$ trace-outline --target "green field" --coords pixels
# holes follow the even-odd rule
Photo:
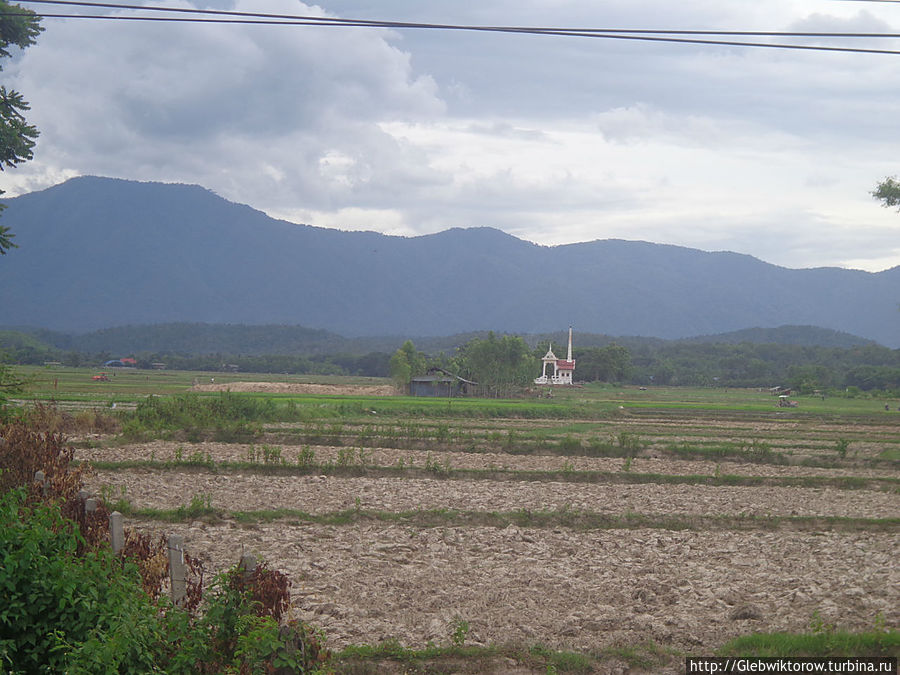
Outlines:
[[[13,371],[28,382],[20,399],[91,402],[101,405],[117,402],[135,402],[149,395],[163,395],[189,392],[194,384],[249,382],[315,383],[341,385],[390,385],[387,379],[360,377],[152,370],[17,366]],[[555,388],[553,400],[519,399],[513,405],[527,406],[527,401],[555,406],[622,406],[630,408],[722,410],[771,411],[784,415],[811,413],[825,415],[878,415],[884,413],[886,403],[900,417],[900,401],[871,398],[848,398],[837,396],[798,396],[799,408],[777,408],[777,398],[763,390],[675,387],[619,387],[593,383],[583,387],[568,389]],[[254,395],[283,399],[304,400],[305,396],[266,393]],[[483,404],[455,398],[451,405],[471,408]],[[445,398],[432,401],[417,400],[417,404],[437,407],[448,404]],[[93,381],[92,376],[106,372],[109,381]]]

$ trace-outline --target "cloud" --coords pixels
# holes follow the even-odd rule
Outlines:
[[[196,183],[276,216],[319,225],[406,234],[429,233],[450,227],[490,225],[539,243],[552,244],[616,237],[743,252],[788,266],[835,264],[872,268],[894,263],[900,216],[882,211],[868,194],[877,179],[897,172],[894,122],[900,115],[895,57],[488,33],[341,28],[238,26],[49,19],[39,41],[3,71],[33,107],[29,120],[42,130],[33,161],[3,176],[10,194],[47,186],[77,174]],[[397,1],[387,5],[351,0],[325,0],[317,7],[294,0],[208,0],[203,6],[238,10],[467,24],[744,30],[897,31],[900,8],[804,0],[727,3],[711,0],[679,5],[653,0],[612,0],[601,7],[578,0],[494,0],[482,3]],[[892,44],[868,39],[862,45]]]
[[[279,186],[289,186],[293,198],[313,198],[333,183],[334,173],[318,170],[337,154],[354,158],[355,166],[376,165],[401,159],[402,149],[385,147],[386,138],[376,124],[383,119],[415,119],[440,114],[444,107],[429,76],[413,74],[409,56],[392,45],[389,32],[357,29],[304,28],[178,24],[136,24],[121,21],[97,22],[71,20],[49,22],[38,46],[29,50],[10,72],[17,88],[25,92],[33,107],[32,121],[42,130],[36,155],[44,167],[52,164],[67,171],[100,173],[147,179],[188,180],[217,187],[223,182],[241,182],[251,175],[258,190],[267,179],[272,183],[267,199],[275,197]],[[266,6],[272,12],[321,14],[319,9],[284,0]],[[245,1],[234,6],[238,10],[257,10],[259,5]]]

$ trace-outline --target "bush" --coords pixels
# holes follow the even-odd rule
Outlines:
[[[59,672],[84,673],[107,672],[158,672],[156,665],[160,646],[164,644],[153,606],[142,592],[136,566],[118,560],[108,548],[101,548],[79,554],[85,543],[75,523],[63,517],[58,506],[39,504],[28,506],[26,489],[19,488],[0,495],[0,580],[4,601],[0,607],[0,665],[16,673]]]
[[[289,605],[289,580],[261,563],[250,569],[234,568],[220,576],[203,598],[202,567],[187,555],[187,596],[183,607],[174,607],[160,595],[168,569],[165,542],[127,529],[124,548],[119,556],[109,549],[109,511],[101,501],[95,512],[86,515],[83,500],[78,496],[85,468],[70,466],[73,453],[59,433],[38,432],[19,421],[0,427],[0,546],[0,672],[12,674],[65,672],[74,674],[115,673],[316,673],[325,670],[330,656],[321,633],[301,622],[279,623]],[[46,473],[43,485],[33,482],[36,469]]]
[[[22,486],[29,486],[34,500],[46,497],[67,500],[75,499],[88,470],[83,466],[71,467],[74,449],[66,446],[61,433],[37,431],[22,421],[0,426],[0,438],[4,439],[0,446],[0,492]],[[43,489],[33,483],[36,471],[41,471],[46,475]]]

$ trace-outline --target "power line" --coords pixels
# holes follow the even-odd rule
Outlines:
[[[692,44],[878,54],[900,55],[898,50],[826,45],[704,39],[699,36],[772,37],[846,39],[900,39],[899,33],[749,31],[574,28],[527,26],[493,26],[408,22],[246,12],[170,7],[159,7],[107,2],[88,2],[81,0],[17,0],[24,4],[45,4],[177,14],[178,16],[113,15],[109,14],[63,14],[34,12],[43,18],[65,18],[103,20],[261,25],[278,25],[442,30],[507,33]],[[900,0],[855,0],[860,1],[883,1],[900,2]]]

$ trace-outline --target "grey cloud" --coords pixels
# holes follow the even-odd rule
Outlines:
[[[851,235],[845,226],[813,213],[820,204],[793,203],[780,214],[704,223],[694,195],[684,196],[677,219],[661,213],[653,192],[669,178],[652,164],[629,163],[629,148],[663,147],[672,172],[679,170],[677,151],[699,151],[712,162],[728,158],[736,183],[765,168],[766,162],[791,162],[800,174],[784,191],[803,189],[804,199],[827,200],[836,189],[866,190],[898,155],[893,124],[900,114],[895,58],[533,36],[393,30],[163,25],[49,21],[37,45],[8,65],[6,75],[34,106],[30,118],[42,131],[34,161],[16,172],[29,187],[76,172],[199,183],[231,199],[270,211],[378,209],[394,213],[416,232],[453,226],[494,225],[526,238],[551,237],[555,242],[619,236],[735,250],[786,263],[791,256],[802,264],[866,257],[866,248],[890,250],[884,228],[861,226]],[[599,5],[578,0],[493,0],[489,2],[323,0],[321,9],[291,0],[208,1],[207,7],[458,23],[654,28],[878,29],[891,23],[877,10],[840,17],[826,15],[820,2],[804,15],[779,0],[737,3],[708,0],[681,5],[653,0],[612,0]],[[536,146],[553,158],[558,149],[554,130],[591,127],[617,148],[616,160],[570,171],[542,166]],[[479,181],[440,154],[447,148],[389,133],[381,125],[399,122],[438,123],[464,134],[470,167],[486,159]],[[531,144],[529,172],[502,158],[503,149]],[[747,190],[743,212],[753,212],[767,194]]]

